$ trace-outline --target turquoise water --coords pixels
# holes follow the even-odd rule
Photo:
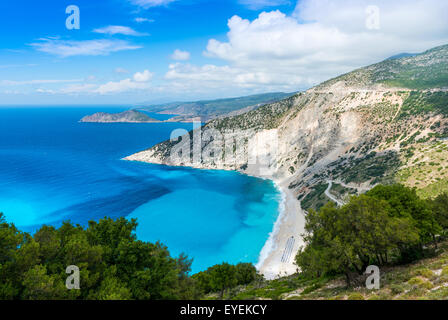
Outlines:
[[[278,215],[278,203],[280,196],[272,182],[242,175],[235,172],[214,171],[169,167],[119,160],[126,156],[166,140],[174,129],[192,129],[191,124],[168,123],[158,124],[91,124],[78,122],[84,115],[96,112],[118,112],[126,110],[107,107],[83,108],[0,108],[0,211],[4,213],[8,221],[14,223],[23,230],[33,232],[44,224],[57,226],[68,220],[85,226],[89,220],[98,220],[106,216],[114,218],[120,217],[137,218],[139,224],[137,235],[140,240],[155,242],[160,241],[168,247],[172,255],[176,256],[183,252],[194,259],[193,272],[201,271],[212,265],[226,261],[230,263],[247,262],[256,263]]]

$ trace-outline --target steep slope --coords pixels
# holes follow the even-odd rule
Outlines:
[[[308,279],[300,275],[294,275],[289,277],[243,286],[229,292],[224,298],[230,300],[328,300],[446,300],[448,296],[448,243],[440,243],[436,255],[426,258],[408,265],[385,267],[381,269],[381,283],[380,290],[369,290],[364,286],[347,288],[344,277],[338,276],[329,276],[316,279]],[[210,294],[207,299],[218,299],[218,294]]]
[[[271,178],[277,182],[287,195],[300,200],[304,209],[317,208],[331,199],[325,195],[329,193],[342,200],[349,194],[366,191],[377,183],[401,182],[409,186],[418,187],[422,195],[431,196],[448,188],[448,85],[448,46],[442,46],[413,57],[386,61],[346,74],[284,100],[258,108],[245,114],[211,121],[201,128],[203,135],[200,147],[198,141],[199,132],[191,132],[182,138],[182,143],[168,141],[126,158],[130,160],[172,165],[179,165],[240,171],[247,174]],[[288,212],[279,223],[296,227],[280,229],[277,244],[281,252],[289,236],[298,236],[300,227],[295,222],[304,218],[296,212]],[[234,139],[241,142],[229,145],[220,142]]]
[[[278,135],[278,147],[270,165],[275,178],[292,178],[291,186],[302,194],[307,192],[301,188],[332,178],[357,185],[370,184],[396,179],[399,170],[418,164],[419,155],[426,150],[424,146],[438,149],[434,146],[443,144],[443,138],[448,137],[446,116],[448,112],[448,96],[446,88],[448,84],[448,46],[442,46],[413,57],[384,62],[358,70],[326,82],[304,93],[300,93],[279,102],[267,105],[242,115],[213,120],[201,129],[216,129],[221,133],[232,131],[251,139],[271,130],[276,130]],[[173,165],[177,164],[170,161],[171,148],[178,143],[168,141],[135,156],[131,159]],[[249,163],[233,163],[225,160],[224,152],[220,159],[213,159],[213,163],[204,159],[199,162],[181,164],[204,168],[216,168],[241,171],[254,174]],[[250,153],[245,145],[244,150],[236,150],[235,158],[246,152]],[[202,152],[210,142],[202,140]],[[412,89],[424,82],[420,90]],[[434,84],[428,89],[429,84]]]

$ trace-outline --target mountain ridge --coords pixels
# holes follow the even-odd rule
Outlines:
[[[202,122],[207,122],[215,118],[224,117],[228,115],[234,115],[243,112],[253,110],[265,104],[268,104],[285,98],[292,95],[291,93],[274,92],[231,98],[208,100],[202,100],[191,102],[173,102],[165,104],[139,107],[141,110],[163,114],[174,115],[171,121],[178,122],[190,120],[200,117]]]

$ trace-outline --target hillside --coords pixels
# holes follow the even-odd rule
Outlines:
[[[175,122],[186,121],[200,117],[203,123],[212,119],[228,115],[235,115],[253,110],[262,105],[281,100],[293,94],[287,93],[267,93],[265,94],[261,94],[235,98],[212,100],[208,100],[192,102],[176,102],[159,105],[148,106],[140,108],[143,110],[163,114],[176,115],[175,117],[169,120]]]
[[[300,200],[303,210],[317,209],[331,199],[338,199],[342,204],[348,195],[365,192],[378,183],[388,184],[398,182],[410,187],[416,187],[420,196],[427,198],[448,190],[448,46],[442,46],[412,57],[386,61],[354,71],[323,83],[305,92],[240,115],[210,121],[201,130],[213,129],[228,137],[238,139],[244,143],[237,147],[229,148],[213,153],[213,157],[203,157],[199,162],[197,154],[190,154],[174,161],[169,157],[177,144],[168,141],[126,158],[129,160],[171,165],[180,165],[214,169],[237,170],[250,175],[261,176],[275,180],[288,196]],[[277,244],[279,248],[285,248],[288,238],[300,234],[302,214],[298,214],[295,209],[288,210],[282,223],[286,227],[279,232]],[[217,140],[208,138],[202,140],[201,153],[209,153]],[[292,252],[299,250],[301,242],[297,240]],[[290,261],[287,273],[293,273],[295,269]],[[272,261],[281,258],[281,256],[272,257]],[[276,148],[269,150],[269,143]]]
[[[114,114],[101,112],[82,118],[80,122],[101,123],[139,123],[160,122],[157,120],[152,118],[141,112],[134,110],[130,110],[120,113],[116,113]]]
[[[310,279],[298,274],[270,281],[261,280],[248,285],[234,288],[223,299],[236,300],[339,300],[446,300],[448,293],[448,244],[444,243],[430,256],[417,262],[400,266],[390,266],[382,269],[380,279],[380,290],[366,290],[364,283],[360,283],[356,286],[347,288],[343,277],[337,276],[331,276],[315,279]],[[218,294],[210,294],[207,299],[218,299]]]
[[[322,89],[333,87],[335,84],[344,85],[345,87],[378,89],[387,87],[394,88],[403,88],[417,90],[436,89],[448,88],[448,67],[446,61],[448,53],[448,45],[444,45],[427,51],[421,54],[415,55],[398,59],[389,59],[374,65],[364,68],[359,69],[326,82],[316,88]]]

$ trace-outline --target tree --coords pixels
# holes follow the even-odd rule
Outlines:
[[[441,232],[441,227],[437,222],[434,214],[427,202],[419,198],[415,189],[411,189],[399,184],[388,186],[381,185],[374,188],[365,194],[377,199],[387,201],[389,205],[388,212],[391,217],[404,218],[413,223],[419,230],[420,242],[420,247],[432,240],[435,241],[435,235]]]
[[[167,247],[160,243],[150,243],[137,240],[134,232],[138,223],[134,220],[104,218],[97,222],[90,222],[87,228],[66,221],[58,228],[43,226],[33,235],[21,232],[13,225],[6,223],[4,216],[0,213],[0,299],[90,299],[123,300],[132,299],[139,300],[198,299],[204,294],[215,290],[220,291],[222,296],[224,291],[239,284],[246,284],[252,281],[256,275],[255,267],[249,264],[240,264],[236,267],[228,264],[219,265],[195,276],[190,276],[192,260],[182,253],[179,257],[172,257]],[[69,265],[78,266],[80,273],[80,290],[69,290],[64,286],[67,278],[66,269]]]
[[[351,273],[355,271],[359,274],[363,274],[368,265],[374,263],[380,265],[387,263],[389,252],[404,243],[413,243],[418,241],[418,233],[414,226],[407,220],[403,218],[390,217],[388,213],[388,202],[364,195],[352,197],[346,206],[338,208],[331,202],[326,205],[318,212],[311,210],[306,218],[306,222],[304,239],[308,246],[299,252],[295,261],[304,273],[314,276],[320,276],[333,273],[344,273],[349,286]]]
[[[211,276],[209,272],[207,271],[203,271],[193,275],[192,277],[196,282],[196,284],[202,292],[202,293],[206,294],[212,292],[213,290],[211,283]]]
[[[249,263],[240,263],[235,266],[236,270],[237,284],[240,285],[245,285],[249,284],[255,280],[257,276],[257,271],[254,265]]]
[[[112,266],[106,270],[105,275],[104,273],[104,278],[101,282],[100,288],[94,298],[100,300],[129,300],[133,298],[131,292],[123,282],[121,282],[117,276],[117,270],[116,266]]]
[[[428,201],[429,205],[430,205],[433,212],[435,218],[438,223],[444,230],[448,229],[448,195],[447,193],[443,193],[434,199]]]
[[[68,291],[63,284],[64,282],[55,275],[48,275],[47,272],[46,267],[41,265],[37,265],[25,273],[23,284],[24,288],[23,295],[23,299],[32,300],[53,300],[62,299],[67,297]]]
[[[214,266],[208,269],[208,273],[210,274],[210,285],[213,290],[220,292],[220,297],[222,298],[226,290],[236,286],[238,282],[236,274],[236,270],[235,266],[233,266],[227,263],[225,263],[218,265]]]

